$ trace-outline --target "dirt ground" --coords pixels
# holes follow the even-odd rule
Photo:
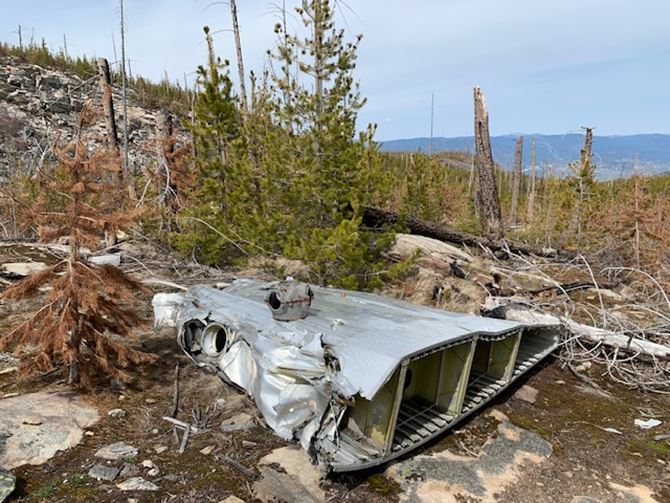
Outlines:
[[[261,458],[288,444],[266,427],[252,402],[237,390],[196,367],[178,349],[173,331],[145,329],[138,340],[139,347],[159,355],[155,364],[135,369],[136,379],[130,386],[108,386],[90,393],[84,397],[98,408],[102,419],[85,434],[80,445],[60,453],[41,466],[23,466],[13,470],[18,480],[17,489],[9,501],[26,502],[95,502],[140,501],[219,502],[232,494],[245,501],[254,501],[254,484],[262,474],[258,466]],[[653,440],[656,435],[670,433],[670,397],[629,390],[601,376],[601,369],[594,365],[587,373],[601,388],[593,388],[559,365],[552,357],[478,413],[445,436],[405,458],[370,471],[325,477],[319,484],[327,501],[428,501],[417,496],[417,483],[435,483],[436,474],[421,462],[439,453],[476,460],[497,434],[501,420],[540,437],[551,445],[550,456],[536,462],[520,462],[517,477],[491,494],[491,501],[546,501],[559,502],[670,501],[670,445],[667,440]],[[97,461],[93,455],[98,448],[121,440],[140,449],[137,458],[129,460],[137,474],[159,485],[159,492],[119,492],[114,483],[97,481],[86,474]],[[64,372],[58,372],[25,381],[12,373],[0,375],[0,398],[8,394],[65,389]],[[204,426],[205,431],[191,436],[183,453],[179,455],[180,439],[176,437],[171,423],[162,419],[172,409],[176,364],[181,368],[179,376],[180,398],[177,418]],[[252,429],[223,434],[219,430],[220,422],[243,411],[256,418]],[[454,493],[431,501],[486,501],[448,484],[448,473],[437,487],[452,488]],[[0,305],[0,331],[29,305]],[[649,431],[634,426],[634,419],[658,418],[663,424]],[[517,393],[524,384],[538,390],[534,404],[519,398]],[[150,478],[140,463],[149,459],[159,468],[159,475]],[[139,300],[148,322],[150,317],[150,295]],[[123,408],[126,417],[108,417],[108,410]],[[394,466],[402,468],[403,479],[393,476]],[[0,263],[17,257],[13,254],[2,256],[0,248]]]

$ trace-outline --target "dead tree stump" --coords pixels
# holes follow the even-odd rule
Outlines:
[[[474,87],[474,132],[476,153],[475,162],[478,178],[478,185],[475,198],[478,207],[482,230],[487,239],[498,240],[503,237],[503,229],[500,203],[496,184],[495,169],[490,141],[488,113],[483,92],[479,87]]]
[[[102,100],[105,122],[107,133],[107,143],[110,148],[118,151],[119,145],[114,109],[110,71],[108,61],[104,58],[97,58],[97,64],[100,88],[102,92]]]

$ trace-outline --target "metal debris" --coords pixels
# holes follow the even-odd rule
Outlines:
[[[348,471],[373,466],[403,454],[429,441],[484,405],[556,348],[560,333],[559,325],[533,325],[448,312],[365,293],[284,283],[285,291],[304,292],[313,291],[313,299],[304,318],[280,322],[266,306],[266,298],[279,284],[240,279],[222,290],[197,285],[180,294],[156,294],[153,303],[157,326],[176,324],[180,346],[198,366],[215,371],[226,381],[242,388],[254,399],[266,422],[281,438],[298,440],[313,460],[327,470]]]

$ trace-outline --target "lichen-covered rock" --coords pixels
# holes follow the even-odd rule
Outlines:
[[[9,495],[14,491],[16,482],[16,478],[10,471],[0,468],[0,503],[4,502]]]
[[[75,393],[56,393],[38,392],[7,398],[0,400],[0,466],[10,469],[26,464],[38,465],[44,463],[59,451],[67,449],[79,443],[83,436],[83,429],[92,425],[100,418],[97,410]]]
[[[98,480],[113,481],[119,475],[120,469],[116,467],[112,466],[108,466],[103,464],[97,464],[90,468],[88,473],[89,477],[94,478]]]
[[[140,477],[134,477],[118,484],[117,485],[118,488],[123,491],[156,491],[159,489],[157,485]]]
[[[115,460],[126,459],[136,457],[139,452],[137,448],[123,442],[116,442],[118,443],[111,444],[100,449],[95,454],[95,456],[102,459],[111,460]]]

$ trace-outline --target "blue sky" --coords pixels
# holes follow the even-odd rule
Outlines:
[[[429,135],[431,92],[435,95],[435,136],[466,136],[472,133],[472,87],[479,84],[487,94],[492,134],[525,133],[564,133],[578,130],[582,126],[596,126],[596,134],[670,133],[670,0],[435,0],[339,0],[339,23],[352,34],[363,33],[357,75],[368,103],[360,116],[361,122],[377,122],[379,140]],[[201,27],[207,23],[214,31],[218,55],[234,60],[231,25],[227,6],[207,0],[126,0],[128,52],[133,72],[158,80],[167,72],[171,79],[193,79],[193,70],[206,57]],[[0,21],[0,38],[16,42],[19,23],[26,41],[31,35],[58,50],[65,32],[69,53],[113,57],[112,34],[118,44],[118,0],[3,0]],[[269,0],[237,0],[247,70],[262,71],[266,52],[276,42],[272,27],[276,20]],[[298,0],[285,0],[288,7],[296,6]]]

